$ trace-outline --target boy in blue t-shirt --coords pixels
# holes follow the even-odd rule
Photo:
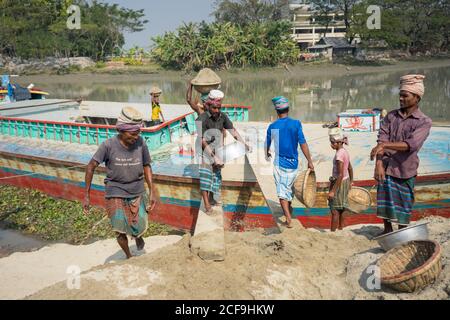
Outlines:
[[[273,104],[278,115],[278,119],[268,127],[265,148],[267,160],[271,157],[270,148],[272,141],[274,140],[275,153],[274,166],[274,177],[276,185],[278,197],[286,219],[287,228],[292,228],[291,222],[293,193],[292,188],[294,182],[297,176],[298,170],[298,145],[300,144],[301,149],[308,162],[308,168],[314,171],[314,168],[309,150],[308,145],[303,134],[301,122],[293,119],[288,116],[289,108],[289,100],[281,95],[272,99]]]

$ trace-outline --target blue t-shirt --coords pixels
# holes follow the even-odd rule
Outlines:
[[[266,145],[268,149],[274,140],[275,153],[274,164],[286,169],[298,169],[298,145],[306,143],[306,141],[302,129],[301,121],[287,117],[285,118],[281,118],[271,124],[267,130]]]

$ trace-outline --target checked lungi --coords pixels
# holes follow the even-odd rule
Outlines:
[[[199,168],[200,182],[200,189],[203,191],[207,191],[211,192],[215,194],[219,194],[220,192],[222,181],[221,170],[217,168],[213,168],[211,165],[203,164]]]
[[[387,175],[383,183],[378,185],[377,196],[377,216],[381,218],[390,220],[401,225],[408,225],[410,222],[411,213],[414,201],[414,189],[415,177],[405,179],[397,178]]]
[[[146,208],[146,204],[148,200],[145,192],[143,195],[132,198],[106,198],[106,209],[111,222],[113,231],[135,237],[140,237],[145,233],[148,227],[148,214]]]

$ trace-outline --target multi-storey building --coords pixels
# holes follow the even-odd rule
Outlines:
[[[290,10],[293,23],[292,37],[298,44],[302,48],[306,48],[315,45],[322,37],[335,38],[342,38],[346,36],[345,24],[343,18],[343,13],[339,12],[328,15],[332,18],[332,20],[328,27],[327,32],[324,25],[317,22],[314,16],[314,11],[308,1],[302,1],[301,3],[289,5]]]

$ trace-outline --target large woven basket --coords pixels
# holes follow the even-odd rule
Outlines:
[[[418,240],[409,242],[401,246],[389,250],[385,255],[381,257],[377,264],[380,269],[381,275],[381,283],[395,290],[403,292],[413,292],[424,288],[435,281],[438,277],[442,269],[441,262],[441,248],[438,242],[425,240]]]
[[[309,169],[300,173],[297,177],[294,183],[293,187],[296,198],[307,207],[309,208],[314,206],[316,199],[317,188],[315,172]]]
[[[203,68],[205,69],[200,70],[196,77],[191,81],[191,82],[195,89],[196,90],[200,93],[204,94],[208,93],[212,90],[218,88],[221,82],[221,80],[219,76],[212,70],[208,68]]]
[[[347,208],[350,213],[360,213],[370,208],[371,204],[371,196],[369,191],[363,188],[359,187],[352,187],[349,192],[348,195],[348,206]]]

